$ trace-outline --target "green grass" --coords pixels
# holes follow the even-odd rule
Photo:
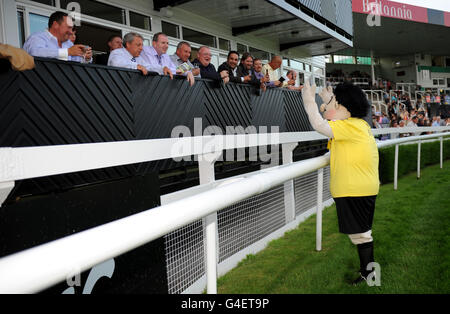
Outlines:
[[[337,219],[334,205],[323,211],[323,239],[321,252],[315,251],[315,216],[311,217],[281,238],[270,242],[267,248],[255,255],[250,255],[234,269],[218,280],[218,292],[233,294],[247,293],[268,294],[333,293],[450,293],[450,161],[446,161],[443,169],[439,169],[439,165],[430,166],[422,170],[421,179],[416,180],[416,173],[411,173],[399,179],[398,191],[394,191],[392,184],[382,185],[377,200],[373,228],[375,261],[381,266],[381,286],[369,287],[366,283],[355,287],[348,284],[349,280],[356,278],[359,262],[356,247],[352,244],[347,236],[338,232]]]

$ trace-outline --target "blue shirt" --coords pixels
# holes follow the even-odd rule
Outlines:
[[[47,29],[46,31],[33,33],[33,34],[29,36],[24,44],[23,49],[29,54],[33,56],[38,57],[52,58],[67,61],[82,62],[82,56],[68,56],[68,49],[74,45],[70,40],[68,40],[62,43],[62,47],[59,46],[57,38],[51,34]]]
[[[108,61],[108,66],[113,66],[126,68],[131,69],[137,69],[137,65],[141,65],[148,69],[149,65],[140,57],[142,56],[134,57],[130,54],[126,48],[119,48],[112,51],[111,52]]]
[[[151,46],[144,46],[143,50],[140,56],[149,66],[147,68],[149,71],[156,72],[161,75],[164,75],[163,68],[165,67],[169,68],[173,75],[177,74],[176,73],[176,67],[173,63],[169,55],[167,54],[163,54],[159,56],[155,49]]]

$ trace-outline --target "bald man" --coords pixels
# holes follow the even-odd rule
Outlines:
[[[283,86],[283,84],[279,79],[278,73],[277,71],[281,66],[282,62],[282,58],[279,56],[273,56],[271,62],[263,66],[262,72],[265,76],[270,81],[266,83],[266,86],[273,87],[279,87]]]

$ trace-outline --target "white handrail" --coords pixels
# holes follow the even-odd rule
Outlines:
[[[315,158],[259,171],[257,174],[249,174],[243,179],[188,198],[149,210],[63,238],[0,259],[0,293],[31,293],[40,291],[111,258],[122,254],[147,243],[179,228],[242,200],[269,190],[285,182],[327,166],[329,162],[329,154]],[[261,140],[261,145],[299,142],[305,138],[317,138],[317,132],[307,132],[314,133],[304,137],[294,134],[280,135],[278,140]],[[446,133],[435,134],[397,139],[378,143],[379,147],[431,138],[447,136]],[[30,154],[38,148],[16,148],[0,149],[0,158],[2,153],[10,154],[19,151],[24,154]],[[74,145],[58,157],[68,156],[78,149],[80,145]],[[88,146],[89,153],[105,154],[104,150]],[[107,149],[112,150],[124,147],[116,143],[106,143],[114,146]],[[71,167],[64,168],[66,172],[80,171],[78,165],[71,165],[78,170],[66,170]],[[44,165],[45,171],[55,172],[50,165]],[[122,156],[123,160],[134,164],[134,159]],[[189,152],[203,154],[204,150],[194,149]],[[81,167],[91,167],[99,161],[94,161]],[[450,127],[439,127],[441,131],[450,130]],[[15,175],[6,177],[6,180],[16,179]],[[108,160],[107,163],[117,163],[117,160]],[[5,176],[0,176],[0,183],[5,180]],[[429,128],[416,128],[422,132]],[[195,140],[202,144],[203,139],[190,139]],[[144,158],[146,149],[141,156],[135,158]],[[151,141],[142,141],[151,146]],[[20,159],[16,162],[23,162],[27,159]],[[441,160],[442,158],[442,139],[441,140]],[[52,148],[46,147],[50,151],[54,152]],[[30,176],[27,170],[25,177]],[[100,144],[82,144],[86,145],[98,145]],[[109,145],[100,145],[104,148]],[[41,170],[40,175],[44,175]]]
[[[242,200],[269,190],[287,181],[326,166],[329,162],[329,155],[264,170],[255,175],[251,175],[244,179],[172,203],[149,210],[45,244],[0,259],[0,293],[34,293],[64,280],[74,274],[78,274],[102,262],[131,250],[160,237],[168,233]]]

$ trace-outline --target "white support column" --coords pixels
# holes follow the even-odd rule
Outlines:
[[[203,222],[204,228],[205,250],[205,264],[207,283],[207,294],[217,294],[217,275],[218,253],[218,237],[217,216],[217,212],[204,218]],[[207,154],[199,156],[199,169],[200,185],[208,184],[215,181],[215,176],[214,165],[217,159],[220,157],[221,153],[214,154]]]
[[[421,165],[420,167],[421,159],[421,142],[419,139],[418,146],[417,165],[417,179],[420,179],[421,171]]]
[[[438,138],[440,139],[440,168],[443,169],[443,137]]]
[[[322,248],[322,214],[323,200],[322,202],[323,194],[323,179],[324,169],[322,168],[318,170],[318,177],[317,198],[317,204],[316,225],[316,250],[321,252]]]
[[[398,180],[398,162],[399,146],[397,143],[395,146],[395,153],[394,170],[394,190],[397,190]]]
[[[284,183],[284,192],[285,214],[285,218],[286,225],[295,219],[295,199],[294,186],[294,182],[295,181],[291,180]],[[294,149],[298,146],[298,143],[291,143],[287,144],[282,144],[282,151],[283,165],[293,163],[293,153]]]

